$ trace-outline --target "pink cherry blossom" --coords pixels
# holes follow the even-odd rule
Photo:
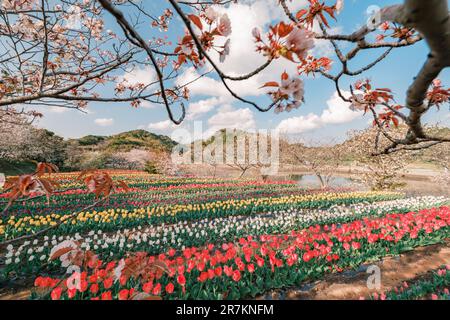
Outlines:
[[[227,14],[223,14],[219,19],[218,30],[222,36],[227,37],[231,35],[232,30],[231,26],[231,22]]]
[[[312,37],[310,32],[304,29],[297,28],[291,32],[287,38],[286,42],[286,46],[291,50],[301,59],[306,57],[309,50],[311,50],[314,46],[314,41]]]

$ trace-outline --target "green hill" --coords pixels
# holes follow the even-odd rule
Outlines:
[[[78,143],[80,147],[96,151],[111,152],[127,152],[133,149],[139,149],[157,152],[170,152],[177,143],[167,136],[155,134],[144,130],[134,130],[132,131],[126,132],[110,136],[96,136],[90,135],[77,139],[71,140]]]
[[[106,148],[111,151],[128,151],[135,148],[156,151],[165,151],[170,152],[177,143],[167,136],[155,134],[144,130],[135,130],[115,135],[110,137],[106,139]]]

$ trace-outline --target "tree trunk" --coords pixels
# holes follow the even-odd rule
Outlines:
[[[241,169],[242,171],[238,179],[241,179],[243,175],[244,175],[247,170],[247,168],[245,169]]]

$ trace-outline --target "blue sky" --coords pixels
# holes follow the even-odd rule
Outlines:
[[[252,107],[233,100],[220,88],[216,77],[213,76],[192,88],[192,98],[187,106],[188,116],[181,128],[190,129],[195,121],[201,121],[204,130],[209,134],[221,127],[236,127],[242,129],[258,128],[273,129],[285,124],[292,128],[290,133],[307,139],[322,140],[342,140],[348,130],[366,128],[371,120],[369,115],[353,114],[347,110],[346,105],[336,98],[334,85],[330,80],[319,77],[302,77],[305,82],[305,104],[289,113],[274,114],[273,112],[261,113]],[[90,134],[107,135],[142,128],[157,133],[171,135],[175,128],[167,122],[167,114],[162,106],[151,106],[135,109],[126,103],[90,103],[87,114],[76,111],[64,109],[40,110],[46,116],[37,124],[67,138],[74,138]],[[255,24],[266,31],[269,24],[284,18],[281,11],[276,5],[277,0],[246,0],[227,8],[218,9],[222,13],[227,13],[231,19],[233,31],[231,38],[231,55],[222,67],[227,73],[244,73],[258,66],[265,59],[254,52],[254,45],[249,34]],[[397,102],[402,103],[405,99],[406,90],[426,58],[428,51],[426,44],[422,42],[411,47],[396,49],[381,63],[363,75],[372,79],[377,87],[389,87],[394,91]],[[280,75],[285,69],[293,75],[296,66],[285,60],[280,61],[253,80],[233,85],[242,95],[265,107],[269,102],[268,98],[259,87],[266,81],[279,79]],[[359,0],[346,0],[344,9],[338,17],[338,22],[331,24],[334,31],[349,34],[367,21],[366,10],[375,2]],[[450,126],[448,105],[438,112],[434,110],[426,116],[426,122]],[[376,50],[365,52],[352,62],[353,70],[370,62],[383,51]],[[174,19],[167,35],[173,41],[177,41],[182,33],[179,19]],[[168,2],[161,0],[144,2],[155,15],[160,15]],[[134,71],[128,76],[140,79],[153,76],[151,70]],[[141,34],[149,39],[160,32],[144,25],[140,30]],[[330,54],[330,47],[318,43],[314,52]],[[446,70],[440,77],[445,85],[449,85],[450,71]],[[348,90],[349,85],[359,78],[353,78],[342,81],[342,89]],[[398,1],[376,1],[379,7],[398,3]],[[188,79],[195,71],[187,68],[181,78]],[[120,34],[109,17],[106,26]],[[291,7],[299,8],[305,1],[293,0]],[[113,94],[112,88],[106,86],[102,93]],[[350,46],[344,46],[342,50],[348,50]]]

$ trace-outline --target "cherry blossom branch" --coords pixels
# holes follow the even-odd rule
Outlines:
[[[426,134],[421,123],[421,117],[429,108],[425,103],[427,92],[432,83],[439,75],[443,69],[450,66],[450,19],[447,0],[432,0],[427,2],[415,0],[406,0],[405,5],[394,21],[416,29],[421,33],[430,48],[430,53],[426,62],[409,88],[407,92],[406,106],[410,112],[406,122],[410,129],[410,131],[405,139],[400,144],[409,145],[425,141],[436,143],[449,142],[450,138],[431,137]],[[385,152],[391,152],[398,149],[395,144],[385,150]],[[433,146],[429,143],[428,147]]]
[[[101,77],[106,74],[116,69],[120,66],[130,61],[133,55],[129,55],[119,59],[106,68],[105,68],[100,72],[91,74],[82,80],[78,82],[74,83],[69,86],[59,89],[55,91],[45,92],[38,92],[34,94],[21,96],[5,99],[0,100],[0,107],[29,102],[46,98],[53,98],[66,100],[79,101],[83,100],[90,101],[105,101],[103,102],[112,101],[127,101],[116,98],[108,98],[88,97],[66,96],[62,95],[68,92],[81,86],[94,79]]]
[[[1,111],[14,109],[20,104],[64,107],[77,109],[81,111],[83,101],[133,101],[141,97],[134,97],[125,99],[115,98],[108,98],[96,99],[98,95],[94,94],[90,97],[81,96],[80,92],[88,92],[98,85],[97,80],[111,80],[110,74],[115,70],[119,70],[133,61],[124,57],[133,56],[136,52],[131,51],[121,52],[122,44],[117,45],[109,43],[114,37],[95,34],[91,24],[95,22],[88,17],[97,14],[94,6],[84,6],[81,12],[87,16],[83,21],[85,28],[80,29],[67,27],[61,31],[62,21],[68,13],[66,9],[49,10],[47,0],[35,1],[31,10],[20,10],[21,3],[12,3],[13,9],[8,9],[6,5],[0,8],[0,28],[2,52],[0,64],[2,69],[2,78],[0,78],[0,107],[7,107]],[[55,59],[61,59],[61,55],[68,55],[69,61],[55,68]],[[70,59],[70,54],[75,47],[71,48],[72,43],[78,45],[76,54]],[[79,4],[72,1],[61,1],[66,5]],[[64,48],[61,47],[63,42],[67,42]],[[28,111],[18,113],[27,115]],[[50,103],[46,99],[55,99]],[[116,51],[116,56],[110,51]],[[110,45],[112,49],[105,49]],[[67,70],[60,70],[63,66]],[[19,20],[24,19],[25,24]],[[13,16],[10,20],[9,15]]]
[[[230,94],[235,98],[240,101],[251,105],[261,112],[266,112],[272,109],[276,105],[278,101],[272,102],[268,107],[264,108],[259,107],[256,103],[245,99],[236,94],[229,86],[226,81],[226,79],[236,81],[240,81],[248,79],[252,77],[266,68],[273,61],[270,59],[263,65],[247,75],[235,77],[224,74],[217,65],[208,54],[201,44],[197,36],[193,30],[190,21],[175,0],[168,0],[180,16],[187,28],[197,47],[199,51],[199,55],[205,57],[219,76],[223,84]]]
[[[374,121],[380,129],[392,142],[392,146],[385,149],[384,153],[399,150],[398,146],[407,145],[401,149],[411,149],[411,145],[427,142],[426,147],[435,143],[448,142],[448,138],[428,136],[424,131],[420,118],[429,110],[432,105],[431,101],[425,102],[428,90],[432,83],[444,68],[450,66],[450,20],[447,0],[424,1],[416,0],[405,0],[404,4],[390,6],[383,8],[365,25],[350,35],[329,34],[323,23],[319,21],[319,26],[322,32],[313,34],[315,38],[330,41],[338,58],[342,65],[342,71],[334,76],[319,68],[318,72],[335,83],[338,94],[344,101],[351,102],[357,100],[353,92],[351,99],[345,98],[339,87],[339,80],[343,75],[356,76],[372,68],[385,59],[394,48],[409,46],[425,39],[431,51],[427,61],[408,90],[407,94],[406,107],[409,111],[408,117],[387,103],[379,103],[404,121],[410,129],[404,139],[392,139],[383,129],[383,125],[378,119]],[[386,22],[393,22],[418,31],[419,35],[410,37],[406,39],[401,39],[397,42],[387,42],[367,43],[366,37],[380,25]],[[387,48],[387,50],[375,60],[366,66],[354,71],[348,70],[348,62],[355,57],[360,51],[375,48]],[[279,0],[280,4],[288,18],[297,25],[301,26],[299,21],[292,13],[288,7],[285,0]],[[342,41],[355,43],[355,47],[344,56],[336,41]],[[377,117],[374,107],[369,108]],[[364,104],[364,100],[357,103]]]
[[[155,58],[151,49],[146,42],[136,31],[129,23],[121,11],[114,7],[109,0],[98,0],[101,4],[107,11],[113,15],[130,41],[137,46],[138,46],[145,50],[151,61],[156,71],[160,86],[161,90],[161,94],[167,111],[170,119],[172,122],[178,125],[183,121],[186,113],[184,104],[180,103],[182,112],[181,116],[177,121],[174,117],[167,96],[164,82],[164,78],[162,73]]]

